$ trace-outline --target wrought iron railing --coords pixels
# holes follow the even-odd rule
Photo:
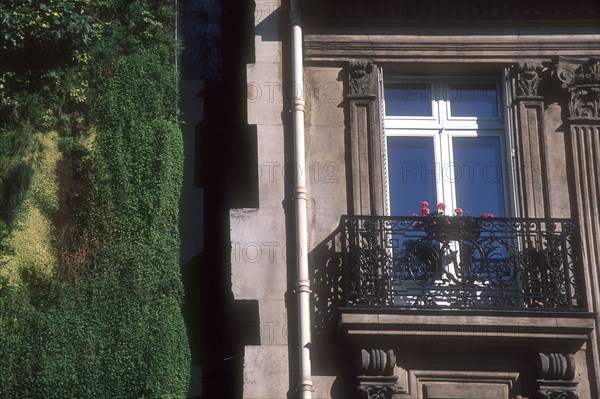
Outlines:
[[[481,218],[440,216],[432,217],[391,217],[343,216],[341,223],[344,276],[344,301],[346,307],[438,308],[536,310],[548,309],[569,310],[584,308],[578,256],[578,229],[575,221],[565,219]]]

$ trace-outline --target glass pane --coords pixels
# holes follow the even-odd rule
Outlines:
[[[454,117],[474,117],[489,118],[498,116],[496,85],[462,85],[450,85],[449,90],[450,114]]]
[[[386,115],[389,116],[432,116],[432,88],[430,84],[414,83],[409,84],[394,84],[386,85],[384,91]]]
[[[471,216],[478,216],[482,213],[492,213],[496,216],[506,216],[504,202],[503,179],[503,160],[501,156],[499,137],[471,137],[467,138],[453,138],[454,167],[457,206],[461,208]]]
[[[388,137],[388,172],[391,214],[395,216],[408,216],[414,213],[419,213],[420,202],[425,200],[431,204],[436,202],[436,172],[434,154],[433,137]]]

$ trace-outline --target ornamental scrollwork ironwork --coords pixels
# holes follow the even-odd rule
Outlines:
[[[342,241],[345,305],[351,307],[449,308],[512,309],[582,309],[583,303],[580,282],[577,229],[573,220],[563,219],[474,218],[466,217],[395,217],[349,216],[342,220]]]

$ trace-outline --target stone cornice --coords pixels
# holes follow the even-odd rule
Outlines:
[[[480,34],[460,34],[450,36],[443,34],[413,37],[406,34],[384,34],[378,35],[364,34],[360,35],[306,34],[304,44],[306,62],[340,62],[352,60],[374,60],[378,63],[385,62],[480,62],[513,63],[523,59],[549,59],[559,54],[576,57],[585,54],[600,57],[598,42],[600,35],[593,34],[579,35],[577,37],[540,35],[516,35]]]
[[[374,0],[369,1],[359,0],[305,0],[305,7],[304,14],[307,21],[314,23],[338,23],[342,21],[350,23],[365,23],[375,21],[379,23],[393,24],[432,23],[502,23],[511,22],[560,21],[566,18],[574,20],[597,20],[600,16],[600,6],[595,2],[587,0],[582,0],[575,2],[569,2],[550,0],[545,1],[493,0],[475,2],[471,1],[460,1],[426,0],[422,1]]]

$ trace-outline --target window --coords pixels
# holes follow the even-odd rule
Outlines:
[[[510,212],[507,178],[509,174],[506,138],[500,89],[499,83],[491,81],[410,80],[406,81],[386,82],[384,89],[385,128],[389,210],[392,215],[403,216],[418,212],[420,201],[429,201],[432,209],[438,201],[447,205],[447,214],[451,214],[454,208],[460,207],[472,216],[479,216],[481,212],[492,213],[497,216],[508,216]]]

